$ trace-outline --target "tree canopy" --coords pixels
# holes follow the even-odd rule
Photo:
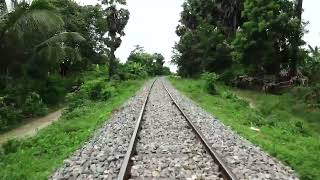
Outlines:
[[[43,111],[48,105],[55,105],[63,101],[66,94],[74,88],[72,87],[81,85],[81,80],[79,75],[97,65],[108,65],[103,67],[108,68],[109,72],[115,73],[116,60],[114,54],[115,50],[121,45],[121,37],[124,36],[124,28],[129,18],[129,12],[125,8],[125,1],[103,1],[103,5],[87,6],[81,6],[72,0],[34,0],[30,3],[14,1],[14,9],[8,13],[5,7],[4,1],[0,1],[0,74],[0,130],[24,118]],[[34,109],[29,107],[34,105]]]
[[[259,76],[262,77],[271,75],[277,78],[282,70],[295,72],[302,66],[305,59],[305,51],[300,48],[304,43],[302,39],[304,31],[304,27],[301,21],[302,5],[302,1],[278,0],[273,1],[261,0],[212,1],[196,0],[185,0],[181,14],[180,24],[177,27],[176,33],[180,37],[180,41],[176,44],[172,60],[178,67],[178,73],[183,76],[196,76],[206,71],[224,74],[228,71],[234,71],[234,67],[243,69],[243,75]],[[293,76],[297,73],[290,73]]]

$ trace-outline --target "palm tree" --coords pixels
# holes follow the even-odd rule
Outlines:
[[[45,0],[34,0],[31,5],[24,3],[18,4],[15,10],[1,17],[0,22],[0,52],[4,59],[0,61],[0,66],[8,72],[9,67],[24,64],[29,61],[39,53],[47,52],[48,57],[52,52],[54,50],[62,56],[56,56],[61,58],[53,60],[60,61],[66,51],[71,52],[71,51],[78,52],[76,47],[79,42],[84,41],[84,39],[79,33],[73,32],[65,32],[64,23],[62,19],[54,10],[50,3]],[[13,54],[8,53],[8,49],[10,50],[15,49]],[[72,43],[72,47],[68,45]]]

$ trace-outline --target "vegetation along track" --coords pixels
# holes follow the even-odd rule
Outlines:
[[[211,147],[197,127],[192,123],[188,117],[179,106],[163,83],[161,79],[157,79],[146,97],[134,130],[128,150],[121,167],[118,179],[142,179],[146,178],[175,179],[184,179],[188,178],[197,179],[237,179],[223,161]]]

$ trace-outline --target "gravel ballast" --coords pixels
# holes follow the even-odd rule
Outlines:
[[[123,105],[113,116],[110,120],[105,123],[102,128],[99,129],[92,139],[68,159],[64,161],[64,166],[56,171],[50,179],[56,180],[61,179],[116,179],[117,177],[123,160],[130,142],[131,137],[143,103],[152,83],[150,80],[146,85],[139,90],[134,97],[130,98],[128,102]]]
[[[131,169],[131,179],[185,179],[189,178],[194,179],[220,179],[220,173],[217,166],[209,154],[205,150],[200,141],[198,141],[195,135],[178,109],[172,102],[170,97],[165,90],[160,79],[155,84],[151,92],[141,124],[141,129],[138,135],[138,139],[136,147],[136,155],[132,158],[133,162],[133,165]]]
[[[225,161],[228,166],[239,179],[271,179],[294,180],[299,179],[297,175],[291,168],[284,165],[282,163],[261,150],[261,149],[232,131],[229,127],[227,127],[216,118],[206,112],[194,102],[187,97],[183,95],[178,91],[165,79],[163,79],[164,82],[169,91],[183,110],[202,132],[213,148]]]

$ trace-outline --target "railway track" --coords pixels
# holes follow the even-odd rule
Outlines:
[[[153,82],[145,99],[133,132],[127,152],[122,163],[118,177],[119,180],[128,179],[151,179],[155,178],[160,179],[226,179],[235,180],[237,178],[227,166],[222,159],[211,147],[198,128],[192,122],[179,105],[165,86],[161,79],[158,79]]]
[[[275,179],[284,180],[298,180],[296,173],[289,167],[285,166],[249,142],[239,136],[190,100],[182,95],[163,78],[154,82],[150,81],[138,91],[136,95],[128,100],[95,134],[91,139],[71,156],[64,161],[64,165],[56,170],[49,179],[54,180],[77,179],[85,180],[90,179],[198,179],[262,179],[271,180]],[[222,159],[215,152],[224,155]],[[222,160],[226,160],[227,166]]]

